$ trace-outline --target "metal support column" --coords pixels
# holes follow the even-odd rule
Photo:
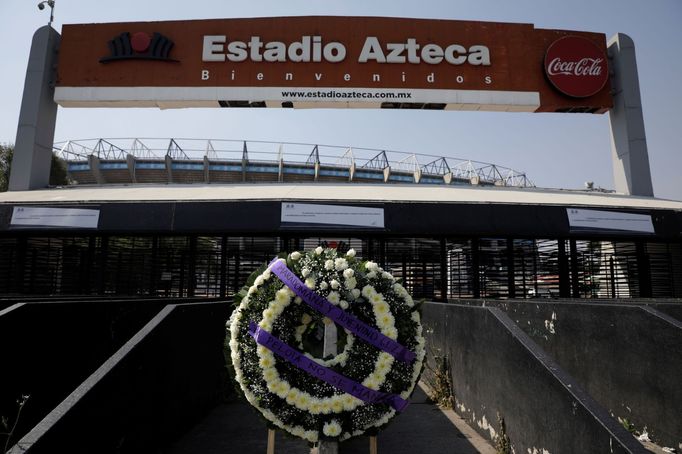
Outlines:
[[[572,298],[580,298],[579,275],[578,260],[577,245],[575,239],[569,239],[570,249],[570,264],[571,286]]]
[[[101,236],[100,247],[99,261],[98,272],[98,295],[104,295],[106,291],[106,279],[108,258],[109,248],[109,236]]]
[[[559,284],[559,293],[561,298],[568,298],[571,296],[570,289],[570,279],[568,259],[566,251],[566,240],[562,239],[557,240],[558,246],[558,262]]]
[[[481,293],[480,290],[480,267],[479,244],[479,239],[477,238],[471,240],[472,269],[472,288],[473,298],[480,298]]]
[[[158,236],[153,236],[152,239],[151,262],[149,281],[149,294],[155,296],[159,294],[158,290],[158,281],[157,277],[159,264],[158,255],[159,240]]]
[[[221,239],[221,248],[220,271],[220,289],[219,293],[221,298],[225,298],[227,289],[227,244],[228,240],[227,236],[223,235]]]
[[[512,299],[516,297],[515,280],[515,272],[514,249],[514,240],[510,238],[507,241],[506,255],[507,267],[507,278],[508,294],[508,298]]]
[[[193,235],[189,239],[188,276],[188,280],[187,297],[195,297],[196,279],[196,272],[197,250],[197,237]]]
[[[92,273],[96,270],[95,261],[96,252],[97,244],[97,238],[94,236],[90,236],[88,239],[88,247],[86,253],[86,262],[85,266],[83,283],[82,288],[85,294],[90,294],[93,292],[92,277]]]
[[[445,238],[440,238],[440,287],[441,299],[444,303],[448,301],[448,285],[447,252],[447,246]]]
[[[638,241],[635,243],[636,249],[636,255],[638,272],[639,282],[639,296],[643,298],[648,298],[652,297],[651,272],[650,264],[648,255],[646,252],[646,247],[644,241]]]

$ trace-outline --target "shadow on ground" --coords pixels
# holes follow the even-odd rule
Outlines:
[[[438,407],[430,402],[422,389],[418,387],[407,409],[392,422],[387,429],[378,435],[378,449],[380,453],[402,454],[413,453],[436,452],[459,454],[473,454],[479,452],[465,435],[457,429]],[[237,452],[241,454],[261,454],[266,452],[267,444],[267,428],[263,421],[247,403],[236,402],[221,405],[213,410],[204,420],[200,422],[182,438],[168,448],[166,454],[223,454],[229,452]],[[308,454],[310,450],[307,442],[286,436],[277,430],[275,448],[276,453]],[[369,437],[359,437],[340,444],[339,454],[369,453]]]

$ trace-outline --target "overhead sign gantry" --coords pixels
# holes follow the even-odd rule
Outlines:
[[[529,24],[373,17],[338,17],[316,16],[63,25],[63,36],[48,26],[39,29],[34,37],[23,100],[10,185],[11,190],[35,189],[47,185],[57,104],[66,107],[144,107],[175,108],[198,107],[389,108],[542,112],[610,113],[615,189],[626,194],[653,196],[632,40],[620,33],[607,44],[604,34],[578,31],[539,29]]]

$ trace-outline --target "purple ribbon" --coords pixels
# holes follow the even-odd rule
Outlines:
[[[390,406],[400,412],[408,405],[407,401],[396,395],[373,390],[326,367],[315,362],[274,336],[251,321],[249,325],[249,332],[256,341],[287,361],[311,375],[331,385],[336,388],[368,403],[382,403]]]
[[[415,353],[380,332],[339,307],[335,306],[326,299],[307,287],[283,262],[276,258],[270,264],[270,270],[298,296],[310,306],[370,344],[394,356],[397,360],[407,363],[412,362],[416,357]]]

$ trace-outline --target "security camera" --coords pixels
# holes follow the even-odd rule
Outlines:
[[[40,10],[44,10],[45,7],[44,2],[42,2],[37,5],[39,9]]]

